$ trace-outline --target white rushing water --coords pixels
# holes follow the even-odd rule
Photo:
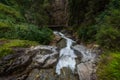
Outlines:
[[[65,35],[59,32],[54,32],[54,33],[59,35],[63,38],[66,39],[67,45],[66,47],[60,50],[60,53],[59,58],[60,58],[57,64],[56,68],[56,72],[59,76],[61,72],[60,70],[64,67],[68,67],[73,71],[74,71],[76,63],[75,58],[77,57],[74,53],[74,52],[71,48],[72,45],[74,41],[66,37],[65,36]]]
[[[91,77],[91,76],[95,71],[96,70],[94,66],[94,63],[96,58],[96,54],[92,53],[92,52],[91,50],[86,48],[86,47],[82,45],[78,45],[72,46],[73,42],[74,42],[73,40],[68,38],[63,34],[59,32],[54,32],[54,34],[59,35],[66,40],[66,45],[67,43],[66,47],[61,49],[60,51],[59,60],[56,67],[56,72],[59,76],[61,73],[61,69],[64,67],[69,67],[74,73],[75,67],[77,70],[77,74],[78,72],[79,78],[81,80],[92,80]],[[76,54],[75,56],[74,50],[76,50],[81,53],[77,55],[81,55],[82,55],[81,62],[77,64],[76,63],[75,57],[76,59],[77,57],[77,56]]]

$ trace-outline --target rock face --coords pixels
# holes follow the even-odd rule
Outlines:
[[[90,50],[85,47],[86,46],[80,45],[77,45],[73,46],[73,48],[74,49],[81,53],[82,54],[82,58],[80,63],[77,64],[77,72],[79,76],[79,79],[82,80],[96,80],[97,79],[95,74],[96,72],[96,67],[97,69],[96,65],[97,66],[96,62],[97,64],[97,53],[96,55],[95,50],[91,50],[90,48]]]
[[[68,4],[68,0],[53,0],[51,4],[52,8],[51,14],[52,12],[52,18],[50,19],[54,19],[53,20],[54,25],[67,25],[68,21],[68,14],[67,10]]]
[[[52,69],[54,67],[57,61],[58,57],[58,52],[56,51],[56,47],[48,46],[38,46],[33,48],[27,49],[21,49],[20,51],[16,51],[21,53],[12,54],[7,56],[0,60],[0,80],[18,80],[16,79],[22,80],[26,80],[24,79],[30,80],[34,80],[32,79],[38,75],[37,73],[42,69],[47,69],[45,68]],[[36,74],[36,75],[34,74],[35,72]],[[36,76],[33,76],[34,75]]]

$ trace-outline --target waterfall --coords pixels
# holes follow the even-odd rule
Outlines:
[[[63,67],[67,67],[69,68],[74,72],[75,69],[77,69],[77,74],[78,72],[79,78],[81,80],[92,80],[91,76],[94,76],[95,70],[96,72],[95,63],[94,65],[96,58],[96,54],[93,53],[91,49],[87,49],[86,47],[82,45],[77,45],[73,46],[71,45],[75,42],[73,40],[68,38],[63,34],[59,32],[54,32],[54,34],[59,35],[66,40],[66,47],[61,49],[60,52],[59,56],[59,60],[56,66],[56,72],[59,76],[61,74],[61,70]],[[76,63],[76,60],[74,59],[79,58],[76,56],[80,55],[82,56],[81,61],[80,63]],[[78,51],[80,54],[76,55],[74,51],[74,50]]]
[[[60,35],[62,38],[66,39],[67,46],[66,47],[61,49],[60,52],[59,58],[60,58],[57,64],[56,68],[56,72],[59,76],[61,72],[59,71],[64,67],[68,67],[73,71],[74,71],[76,63],[75,58],[78,57],[74,54],[74,50],[71,49],[71,47],[74,41],[66,37],[65,36],[65,35],[59,32],[54,32],[56,35],[56,33]]]

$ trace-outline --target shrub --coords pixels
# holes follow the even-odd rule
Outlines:
[[[97,74],[98,78],[98,80],[119,80],[120,78],[120,52],[107,52],[107,54],[105,53],[107,55],[103,55],[101,58],[101,60],[98,66]]]
[[[0,21],[0,38],[5,36],[5,33],[12,29],[11,24],[7,22]]]
[[[39,29],[39,28],[33,25],[24,24],[18,25],[17,25],[11,30],[3,34],[6,35],[3,37],[10,39],[20,39],[25,40],[36,41],[43,44],[47,44],[51,41],[53,37],[52,36],[53,34],[51,30],[47,28],[43,28]]]
[[[120,42],[119,43],[120,37],[120,23],[119,25],[120,19],[120,10],[112,7],[110,9],[106,11],[106,13],[103,18],[102,21],[103,22],[99,25],[100,29],[97,33],[96,38],[97,42],[103,47],[109,49],[115,49],[120,50],[120,46],[119,48]],[[112,2],[117,1],[115,0]]]
[[[88,27],[83,26],[79,28],[77,32],[78,36],[81,40],[85,42],[94,41],[95,40],[95,36],[97,32],[97,26],[86,26]]]
[[[0,12],[8,15],[12,15],[12,16],[17,18],[21,18],[21,15],[19,11],[17,11],[13,8],[9,6],[5,5],[1,3],[0,4]]]
[[[24,15],[23,13],[18,10],[21,10],[20,6],[18,7],[17,8],[18,4],[19,3],[16,3],[12,5],[14,6],[10,5],[9,6],[4,4],[0,3],[0,38],[15,39],[28,40],[32,41],[36,41],[43,44],[48,44],[52,39],[52,34],[53,34],[51,30],[47,28],[42,28],[40,29],[34,25],[30,24],[29,25],[27,21],[25,24],[25,21],[22,15]],[[34,24],[38,25],[39,22],[39,26],[40,25],[47,23],[45,20],[46,19],[45,16],[40,15],[42,14],[35,13],[37,14],[33,13],[34,14],[34,18],[36,18],[36,23]],[[30,13],[30,16],[27,16],[28,20],[31,16],[32,17]],[[14,3],[14,1],[12,2]],[[39,19],[38,17],[39,15]],[[38,20],[38,23],[37,22]]]
[[[111,25],[101,25],[101,28],[98,32],[96,36],[96,39],[98,43],[99,44],[103,47],[109,49],[115,49],[119,50],[120,49],[119,45],[120,45],[119,39],[120,41],[120,31],[119,30],[115,28],[110,26]]]

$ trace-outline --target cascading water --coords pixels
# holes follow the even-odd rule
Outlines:
[[[73,42],[74,42],[73,40],[66,37],[65,36],[65,35],[59,32],[54,32],[54,34],[59,35],[63,38],[66,39],[67,46],[66,47],[61,49],[60,52],[59,58],[60,58],[57,64],[56,68],[56,72],[59,76],[61,72],[59,71],[64,67],[68,67],[73,71],[74,71],[76,67],[77,71],[77,72],[79,76],[79,78],[81,80],[95,80],[91,78],[91,77],[96,70],[94,66],[95,66],[94,61],[95,63],[96,55],[97,54],[92,53],[90,49],[88,49],[84,46],[82,45],[78,45],[72,46]],[[77,56],[74,51],[75,50],[76,50],[81,53],[78,55],[82,55],[81,63],[77,64],[75,58],[77,58]]]
[[[96,80],[96,75],[95,74],[96,70],[96,66],[95,61],[96,63],[95,59],[96,61],[96,54],[92,52],[92,50],[86,48],[85,46],[81,45],[77,45],[72,48],[80,52],[81,52],[82,56],[81,63],[79,64],[77,64],[77,71],[79,75],[79,79],[82,80]]]
[[[62,38],[66,39],[67,45],[66,47],[60,50],[60,55],[59,56],[60,58],[56,67],[56,72],[59,76],[60,74],[60,70],[64,67],[68,67],[73,71],[74,71],[76,63],[75,58],[78,57],[74,54],[74,50],[71,49],[72,44],[74,41],[66,37],[61,33],[60,32],[58,33],[59,32],[54,32],[56,35],[56,33],[60,35]]]

